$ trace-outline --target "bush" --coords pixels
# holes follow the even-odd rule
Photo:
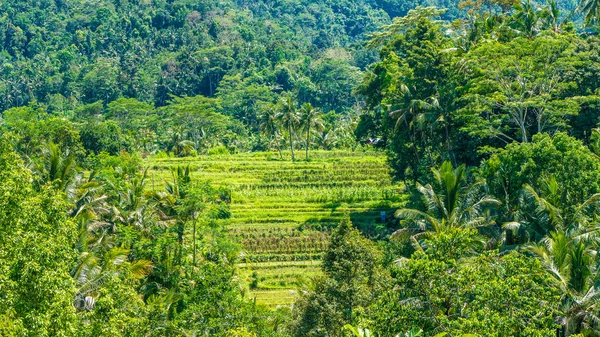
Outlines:
[[[563,185],[564,194],[562,201],[566,207],[580,204],[591,195],[600,192],[600,160],[580,141],[564,133],[558,133],[553,136],[542,134],[536,135],[531,143],[514,143],[499,151],[483,164],[481,172],[486,179],[492,193],[499,199],[508,201],[508,207],[516,207],[523,185],[529,183],[537,192],[547,178],[553,177]]]
[[[209,149],[208,151],[208,155],[214,156],[218,156],[229,155],[231,154],[227,147],[222,145]]]

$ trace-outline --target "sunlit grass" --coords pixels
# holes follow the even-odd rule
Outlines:
[[[382,211],[390,215],[404,203],[403,187],[392,184],[385,156],[374,152],[328,151],[312,151],[310,161],[298,160],[292,163],[289,152],[284,153],[285,160],[280,160],[278,153],[250,153],[220,156],[202,156],[190,158],[149,158],[146,162],[153,188],[160,188],[163,180],[172,178],[171,169],[181,166],[190,167],[193,179],[228,188],[232,191],[231,218],[224,223],[232,239],[242,245],[243,251],[239,259],[239,278],[250,298],[256,298],[257,303],[273,307],[290,304],[295,298],[299,290],[307,286],[320,271],[320,260],[329,243],[330,232],[344,216],[350,216],[358,227],[367,227],[377,223]]]

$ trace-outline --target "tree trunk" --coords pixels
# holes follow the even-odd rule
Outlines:
[[[522,138],[522,143],[527,143],[528,141],[526,127],[526,123],[527,111],[522,111],[520,110],[516,118],[517,123],[519,126]]]
[[[280,140],[275,136],[277,135],[273,135],[274,140],[275,138],[276,145],[280,158],[280,160],[283,160],[283,157],[281,147]]]
[[[296,160],[295,159],[294,149],[293,142],[293,137],[291,124],[288,124],[288,131],[290,139],[290,146],[292,157],[292,161]]]
[[[280,143],[279,142],[278,140],[277,143],[277,147],[280,157],[281,160],[283,160],[283,157]]]
[[[507,245],[511,245],[515,243],[514,242],[513,233],[511,229],[506,229],[506,243]]]
[[[310,132],[310,124],[307,128],[306,141],[306,161],[310,160],[309,159],[309,150]]]
[[[526,129],[525,123],[524,121],[520,121],[519,123],[520,133],[521,131],[522,141],[523,143],[527,143],[528,141]]]

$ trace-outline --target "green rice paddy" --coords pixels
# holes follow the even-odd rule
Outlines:
[[[240,279],[248,290],[247,295],[258,303],[273,307],[292,303],[299,290],[305,287],[319,274],[321,258],[328,245],[330,232],[342,218],[349,216],[355,225],[367,232],[377,226],[385,226],[381,221],[381,213],[385,212],[388,219],[403,202],[401,186],[392,184],[385,156],[376,152],[312,151],[310,161],[291,161],[287,152],[285,160],[279,160],[277,153],[253,153],[222,156],[202,156],[190,158],[149,159],[146,164],[150,167],[149,173],[158,181],[169,173],[170,168],[190,165],[192,178],[210,182],[214,185],[228,187],[232,192],[231,217],[225,225],[232,238],[243,247],[238,266]]]

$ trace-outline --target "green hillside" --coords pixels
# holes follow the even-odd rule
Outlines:
[[[224,113],[251,122],[257,101],[271,101],[270,90],[299,90],[303,99],[326,110],[345,111],[357,101],[349,95],[362,70],[377,59],[376,52],[363,48],[365,36],[376,31],[394,17],[402,16],[418,5],[448,8],[445,18],[451,20],[461,17],[457,0],[365,0],[269,1],[147,0],[141,1],[111,0],[5,0],[0,5],[0,110],[25,105],[33,101],[46,104],[51,112],[62,114],[81,105],[101,101],[106,104],[122,96],[161,106],[166,104],[171,96],[195,95],[220,96],[225,100],[242,97],[249,102],[249,111],[241,112],[235,101],[223,105]],[[560,1],[559,5],[568,13],[575,8],[571,2]]]
[[[311,162],[279,161],[277,153],[257,153],[222,156],[204,156],[186,159],[152,159],[145,162],[150,168],[149,174],[158,182],[168,178],[172,169],[179,166],[191,167],[191,178],[231,189],[231,218],[227,220],[225,225],[229,234],[242,248],[238,266],[242,282],[249,290],[248,298],[256,298],[258,303],[272,306],[292,303],[296,293],[308,286],[319,269],[320,261],[329,244],[329,233],[347,215],[355,225],[373,235],[384,235],[389,229],[387,220],[392,218],[394,210],[403,205],[403,187],[392,184],[390,173],[385,164],[385,156],[372,152],[319,151],[311,153]],[[387,221],[381,221],[381,212],[385,212]]]
[[[600,337],[600,0],[0,0],[0,337]]]

